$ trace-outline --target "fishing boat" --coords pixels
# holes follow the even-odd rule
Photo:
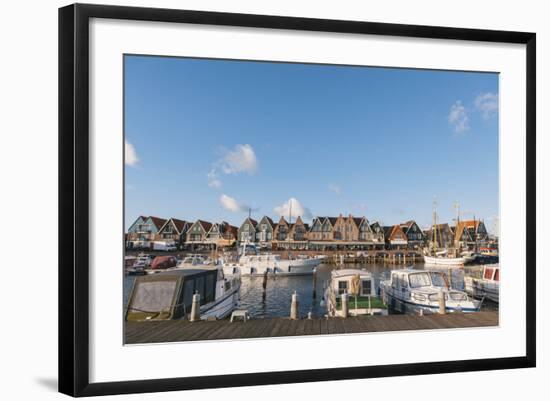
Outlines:
[[[435,207],[435,203],[434,201],[433,216],[433,221],[431,246],[424,250],[424,260],[425,264],[433,266],[457,267],[461,267],[471,258],[462,255],[458,256],[456,251],[452,252],[448,249],[439,249],[438,237],[437,214]]]
[[[476,298],[486,298],[498,303],[499,301],[500,273],[500,269],[499,264],[489,264],[483,266],[482,274],[480,278],[469,276],[464,277],[464,287],[466,292]]]
[[[238,304],[241,281],[238,275],[226,277],[221,266],[201,266],[201,268],[195,268],[175,269],[161,272],[156,274],[137,277],[134,283],[129,299],[126,311],[126,320],[140,321],[186,319],[190,315],[194,295],[199,294],[200,314],[201,319],[221,319],[229,315]]]
[[[443,297],[445,301],[445,310],[448,312],[473,312],[478,311],[481,306],[481,301],[477,301],[468,297],[466,292],[457,290],[450,288],[445,275],[441,271],[427,270],[401,269],[403,270],[392,270],[389,280],[382,281],[380,284],[380,289],[382,297],[385,303],[393,308],[404,312],[409,311],[417,312],[421,314],[426,313],[431,313],[439,311],[441,298]]]
[[[265,274],[284,275],[304,275],[313,274],[315,269],[325,258],[318,256],[306,258],[302,257],[294,259],[282,259],[279,254],[267,253],[259,253],[256,247],[244,242],[241,254],[237,262],[228,262],[222,259],[223,270],[227,274],[234,274],[238,273],[243,276],[260,276]],[[247,254],[247,249],[254,249],[253,254]]]
[[[323,300],[327,306],[327,312],[330,317],[343,316],[342,307],[342,295],[347,294],[349,303],[348,313],[353,316],[364,315],[387,315],[387,308],[380,298],[376,295],[375,282],[370,272],[364,270],[354,269],[344,269],[340,270],[333,270],[331,274],[331,278],[325,291]]]

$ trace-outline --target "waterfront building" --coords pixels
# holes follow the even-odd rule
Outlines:
[[[276,225],[270,217],[264,216],[256,226],[256,232],[255,239],[258,245],[263,248],[271,248],[272,241],[274,237],[274,233]]]
[[[223,220],[221,223],[213,223],[209,231],[205,234],[204,244],[208,244],[214,247],[231,246],[236,242],[237,236],[238,228],[229,224]]]
[[[129,228],[126,236],[127,242],[126,246],[129,248],[148,248],[151,246],[151,242],[156,240],[160,229],[165,223],[167,219],[160,218],[153,216],[139,216]]]
[[[392,226],[383,226],[385,242],[388,249],[406,249],[408,244],[407,236],[403,230],[400,224],[397,224]]]
[[[455,243],[457,246],[475,248],[475,247],[484,246],[489,242],[489,238],[487,230],[483,221],[479,220],[465,220],[463,221],[459,221],[455,228]]]
[[[157,239],[167,242],[171,242],[175,243],[179,250],[183,246],[186,240],[186,234],[192,223],[184,220],[180,220],[175,218],[169,218],[159,230],[157,237]]]
[[[201,246],[210,244],[207,240],[207,235],[210,231],[212,227],[212,223],[206,221],[200,220],[195,221],[188,230],[186,236],[186,245],[187,245],[193,248],[200,248]]]
[[[375,222],[371,224],[370,223],[370,227],[373,235],[373,244],[375,249],[380,248],[384,248],[385,242],[384,231],[382,227],[379,222]]]
[[[410,220],[400,225],[402,229],[407,237],[408,247],[416,249],[421,248],[424,244],[424,235],[421,229],[418,225],[414,220]]]
[[[258,224],[257,221],[249,217],[248,216],[238,229],[238,237],[239,245],[242,245],[242,243],[247,241],[254,244],[256,237],[256,228]]]
[[[436,232],[438,247],[445,248],[453,248],[455,244],[454,242],[455,240],[454,227],[450,227],[448,223],[436,224]],[[433,241],[433,225],[425,232],[425,238],[427,242]]]

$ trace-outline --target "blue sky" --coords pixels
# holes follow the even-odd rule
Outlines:
[[[193,220],[226,221],[239,226],[251,207],[253,217],[288,215],[290,202],[293,216],[301,212],[304,216],[350,214],[380,221],[387,225],[413,219],[423,227],[431,223],[432,203],[436,199],[440,221],[450,221],[455,215],[454,202],[459,201],[463,218],[480,217],[490,226],[498,211],[498,74],[439,71],[155,57],[125,56],[125,65],[126,217],[127,228],[139,214]]]

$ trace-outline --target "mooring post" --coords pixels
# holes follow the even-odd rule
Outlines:
[[[341,296],[342,310],[342,317],[347,318],[349,314],[349,298],[347,293],[343,293]]]
[[[290,318],[292,320],[297,320],[298,318],[298,296],[295,290],[294,293],[292,295],[291,305]]]
[[[442,288],[439,291],[439,314],[446,314],[446,307],[445,294]]]
[[[192,305],[191,312],[190,321],[193,322],[200,320],[200,294],[196,292],[193,296],[192,301]]]

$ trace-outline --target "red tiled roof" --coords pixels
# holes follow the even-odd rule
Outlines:
[[[172,220],[178,232],[178,233],[182,233],[182,232],[184,228],[187,223],[187,221],[186,221],[173,218],[170,220]]]
[[[149,216],[149,217],[155,226],[156,226],[157,230],[161,228],[166,222],[167,220],[165,219],[153,216]]]

